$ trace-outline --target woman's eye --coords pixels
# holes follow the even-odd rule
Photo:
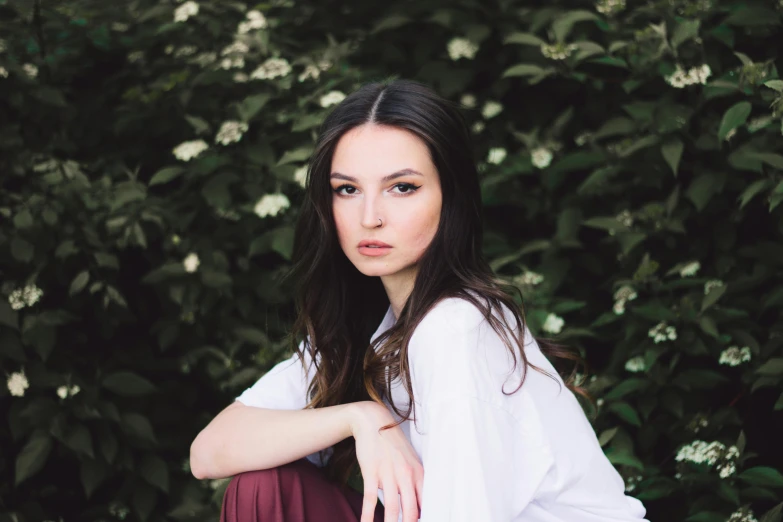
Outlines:
[[[334,193],[335,192],[338,194],[344,194],[340,191],[343,189],[348,189],[355,190],[355,187],[353,187],[349,185],[342,185],[334,189]],[[350,194],[354,194],[351,192],[347,193]]]
[[[409,183],[398,183],[392,188],[398,189],[397,194],[409,194],[416,191],[420,187]],[[350,185],[345,184],[338,187],[333,191],[339,195],[353,195],[357,189]],[[344,188],[346,192],[343,192]]]
[[[400,183],[396,185],[395,184],[395,188],[399,187],[400,191],[399,193],[406,194],[411,193],[416,191],[419,187],[408,183]]]

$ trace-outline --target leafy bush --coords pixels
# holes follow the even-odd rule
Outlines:
[[[317,128],[332,105],[363,82],[396,75],[421,81],[462,104],[476,141],[487,221],[486,252],[498,273],[522,289],[531,330],[581,347],[594,371],[586,381],[600,403],[594,423],[607,455],[625,478],[628,490],[647,504],[649,518],[699,521],[780,520],[783,460],[778,447],[783,421],[783,213],[783,82],[777,73],[782,4],[744,1],[674,0],[628,5],[623,1],[482,4],[426,0],[408,5],[353,2],[303,4],[281,0],[250,6],[213,0],[180,3],[136,0],[123,11],[99,2],[42,3],[0,3],[4,39],[0,45],[0,252],[3,299],[0,303],[0,357],[8,385],[0,390],[0,407],[9,429],[0,432],[0,518],[19,521],[53,519],[215,520],[226,480],[197,482],[187,469],[188,444],[217,411],[283,356],[293,311],[288,287],[280,281],[290,259],[294,221]]]

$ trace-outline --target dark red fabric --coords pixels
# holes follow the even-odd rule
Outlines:
[[[362,494],[347,486],[340,486],[326,479],[321,469],[305,458],[272,469],[244,472],[233,477],[228,486],[223,499],[220,522],[360,522],[363,499]],[[384,522],[384,506],[378,499],[374,515],[374,522]]]

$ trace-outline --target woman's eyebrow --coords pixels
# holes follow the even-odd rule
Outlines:
[[[424,176],[420,172],[410,168],[406,168],[386,176],[381,179],[381,182],[384,183],[398,178],[407,175],[415,175]],[[358,179],[338,172],[334,172],[330,174],[330,179],[340,179],[357,183]]]

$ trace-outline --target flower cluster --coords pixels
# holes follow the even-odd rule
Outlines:
[[[643,475],[632,475],[625,478],[625,492],[629,493],[634,491],[639,482],[643,479]]]
[[[448,53],[451,59],[455,61],[461,58],[473,59],[478,49],[478,45],[466,38],[454,38],[448,42],[447,47]]]
[[[698,433],[702,428],[706,428],[709,424],[707,416],[702,413],[698,413],[692,420],[688,425],[687,428],[694,432],[694,433]]]
[[[667,340],[676,340],[677,336],[676,329],[672,326],[668,326],[665,322],[661,322],[655,326],[648,331],[648,336],[652,338],[656,344]]]
[[[74,396],[80,392],[80,388],[78,385],[68,386],[63,385],[58,388],[56,392],[61,399],[65,399],[70,396],[70,397]]]
[[[7,78],[9,75],[8,71],[4,67],[0,66],[0,77],[5,78]]]
[[[26,285],[24,288],[13,290],[9,296],[9,304],[13,310],[18,310],[23,308],[32,306],[39,301],[43,294],[43,291],[35,285]]]
[[[280,212],[288,208],[291,205],[288,199],[283,193],[278,193],[274,194],[267,194],[258,200],[254,207],[254,213],[260,217],[263,218],[267,216],[275,216]]]
[[[294,173],[293,177],[296,182],[303,188],[307,187],[306,186],[307,173],[308,169],[307,164],[298,168]]]
[[[676,88],[682,88],[689,85],[697,84],[705,84],[707,79],[711,74],[711,68],[706,64],[700,65],[702,66],[692,68],[687,71],[683,70],[678,64],[676,71],[665,78],[667,83]]]
[[[205,67],[213,63],[217,60],[217,53],[209,51],[211,52],[204,52],[200,53],[188,61],[201,67]]]
[[[198,14],[199,10],[199,5],[195,2],[191,1],[187,1],[178,7],[174,12],[174,22],[184,22],[189,18]]]
[[[635,373],[644,371],[646,368],[646,364],[645,360],[643,356],[636,356],[626,361],[625,368],[627,371]]]
[[[506,158],[507,152],[505,148],[499,147],[494,148],[490,148],[487,159],[488,162],[494,164],[499,164]]]
[[[482,121],[477,121],[472,125],[471,130],[474,134],[478,134],[482,132],[483,131],[485,127],[485,123]]]
[[[268,25],[267,20],[261,12],[257,10],[252,10],[247,12],[245,20],[239,23],[237,30],[238,34],[245,34],[253,30],[266,28]]]
[[[719,288],[724,286],[724,285],[723,281],[719,280],[710,280],[705,283],[704,288],[704,294],[706,295],[714,288]]]
[[[503,105],[498,102],[494,101],[487,101],[483,106],[482,111],[482,115],[484,119],[490,119],[499,114],[503,109]]]
[[[27,74],[29,78],[33,79],[37,77],[38,73],[38,67],[32,64],[28,63],[22,66],[23,70]]]
[[[553,155],[551,151],[545,147],[536,147],[531,153],[531,161],[534,166],[540,169],[546,168],[550,165],[553,158]]]
[[[739,456],[739,449],[735,446],[726,447],[725,445],[717,441],[708,443],[697,439],[690,444],[680,448],[675,459],[678,462],[686,461],[698,464],[706,464],[709,466],[715,466],[718,471],[721,478],[726,478],[736,473],[736,460]]]
[[[725,364],[731,366],[736,366],[740,364],[751,360],[751,352],[749,347],[745,346],[741,348],[737,346],[731,346],[720,354],[719,364]]]
[[[556,60],[564,60],[570,56],[574,50],[578,49],[578,46],[574,44],[557,43],[553,44],[545,44],[540,45],[540,50],[543,56],[549,59]]]
[[[269,58],[264,62],[250,74],[250,79],[271,79],[288,75],[292,69],[287,59],[274,57],[273,58]]]
[[[29,388],[29,382],[23,370],[19,372],[15,372],[10,375],[7,381],[7,386],[9,391],[12,396],[20,397],[24,396],[26,388]]]
[[[679,271],[681,277],[686,277],[695,275],[700,268],[700,262],[696,261],[692,261],[683,266]]]
[[[625,9],[626,5],[626,0],[598,0],[595,5],[597,11],[603,14],[611,15],[619,12]]]
[[[337,90],[333,90],[320,97],[319,102],[320,106],[324,108],[334,105],[338,104],[344,100],[347,96],[342,92]]]
[[[476,105],[476,99],[475,95],[471,94],[463,94],[460,99],[460,104],[468,108],[474,108]]]
[[[526,286],[534,286],[539,284],[544,281],[544,276],[538,273],[532,271],[526,270],[522,274],[518,275],[513,278],[513,282],[516,284]]]
[[[549,313],[544,322],[542,326],[543,330],[550,333],[556,334],[560,333],[563,327],[564,323],[564,319],[558,316],[553,313]]]
[[[309,78],[317,79],[320,77],[320,73],[330,68],[332,64],[329,60],[324,59],[317,61],[317,64],[308,64],[302,72],[298,77],[298,81],[302,82]]]
[[[231,143],[240,141],[243,135],[248,129],[248,124],[237,121],[226,121],[221,126],[215,138],[215,142],[223,145],[227,145]]]
[[[629,210],[625,209],[616,216],[616,220],[626,227],[631,227],[634,221],[631,213]]]
[[[173,149],[172,151],[176,158],[183,161],[188,161],[200,155],[205,150],[208,148],[208,144],[203,140],[194,140],[182,143]]]
[[[631,285],[623,285],[615,292],[614,297],[615,302],[613,308],[614,313],[621,316],[625,310],[625,306],[626,302],[637,298],[637,294]]]
[[[727,522],[758,522],[751,509],[746,507],[742,507],[731,515]]]
[[[200,260],[197,254],[192,252],[187,255],[183,261],[183,265],[186,272],[190,273],[194,273],[198,268],[200,264]]]

